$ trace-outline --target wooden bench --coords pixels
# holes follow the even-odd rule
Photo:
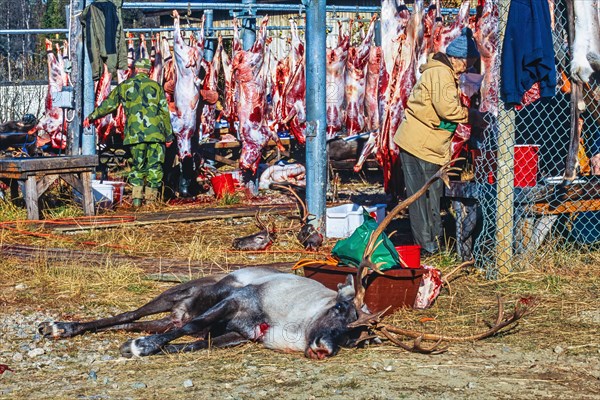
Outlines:
[[[85,215],[94,215],[94,202],[91,183],[91,178],[98,163],[98,157],[94,154],[84,156],[64,156],[21,158],[8,158],[0,159],[0,179],[11,179],[11,196],[14,200],[18,195],[16,181],[21,188],[26,205],[28,219],[37,221],[40,217],[39,204],[39,198],[59,177],[82,195],[82,205]]]
[[[514,242],[516,252],[534,251],[541,245],[560,215],[591,211],[600,211],[600,182],[591,181],[563,186],[562,184],[541,184],[534,187],[515,188],[515,233]],[[474,230],[481,185],[490,185],[469,181],[453,181],[445,191],[445,196],[451,199],[456,213],[456,225],[457,247],[460,257],[470,258]]]

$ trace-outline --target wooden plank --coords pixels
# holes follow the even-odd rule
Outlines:
[[[85,216],[92,216],[95,214],[93,192],[91,179],[92,175],[91,172],[82,172],[81,175],[82,193],[81,191],[82,197],[82,204]]]
[[[11,173],[38,172],[50,170],[54,172],[61,170],[69,171],[78,168],[91,168],[98,165],[98,159],[97,155],[87,155],[85,156],[38,157],[28,158],[12,158],[0,159],[0,173]]]
[[[59,177],[60,176],[56,174],[52,174],[50,175],[46,175],[39,179],[37,183],[37,190],[38,196],[40,196],[48,190],[48,189]]]
[[[258,211],[262,214],[272,213],[283,214],[296,212],[296,204],[277,204],[279,205],[227,208],[208,208],[200,209],[196,208],[180,211],[175,211],[167,213],[140,213],[133,216],[133,220],[125,222],[117,222],[110,224],[106,224],[104,219],[102,224],[97,226],[91,225],[82,226],[77,224],[54,227],[54,232],[69,232],[84,231],[92,229],[103,229],[116,228],[126,226],[144,226],[156,224],[198,222],[216,219],[234,218],[251,217],[255,216]]]
[[[192,278],[231,271],[252,266],[245,264],[226,264],[196,260],[154,257],[146,257],[131,255],[71,249],[16,245],[10,244],[0,244],[0,254],[24,260],[36,261],[42,259],[50,261],[68,262],[84,262],[88,265],[106,265],[106,263],[130,263],[142,269],[145,273],[154,275],[155,279],[176,281],[190,279],[191,272]],[[290,272],[294,262],[276,262],[267,264],[259,264],[262,266]]]
[[[550,207],[550,203],[537,203],[530,206],[528,210],[536,214],[547,215],[556,215],[560,214],[581,212],[588,211],[600,211],[600,199],[590,199],[588,200],[582,200],[566,201],[556,206]]]
[[[214,156],[214,160],[223,164],[229,165],[232,166],[236,166],[238,165],[238,161],[229,159],[229,158],[216,154]]]
[[[82,194],[84,193],[84,188],[82,183],[80,179],[74,174],[61,174],[60,177],[68,184],[77,191]]]
[[[24,196],[26,204],[27,210],[28,219],[33,220],[39,220],[40,215],[39,212],[38,198],[36,176],[31,176],[27,178],[25,185],[25,192]]]

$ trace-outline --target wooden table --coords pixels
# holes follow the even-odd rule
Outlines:
[[[600,211],[600,176],[599,179],[591,179],[576,183],[566,184],[562,182],[554,183],[540,183],[533,187],[516,187],[514,192],[515,218],[515,228],[514,246],[517,253],[536,250],[541,244],[552,228],[559,215],[591,211]],[[470,181],[452,181],[449,188],[445,188],[445,196],[451,199],[456,213],[456,231],[457,249],[460,257],[468,259],[472,257],[473,235],[475,227],[479,218],[479,200],[482,195],[482,186],[488,186],[487,190],[494,197],[495,185]]]
[[[98,157],[94,155],[86,155],[84,156],[64,156],[21,158],[8,158],[0,159],[0,179],[12,179],[17,181],[21,186],[27,209],[28,219],[36,220],[40,218],[38,201],[40,197],[59,177],[82,195],[82,204],[85,215],[94,215],[94,203],[91,182],[91,178],[98,163]],[[16,197],[17,185],[11,185],[11,197]]]

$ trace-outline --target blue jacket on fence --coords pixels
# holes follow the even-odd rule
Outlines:
[[[520,104],[523,94],[532,87],[534,83],[539,82],[541,98],[555,96],[556,74],[548,0],[511,0],[501,57],[501,99],[508,104]]]

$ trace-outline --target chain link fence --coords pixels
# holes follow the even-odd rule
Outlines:
[[[582,90],[581,96],[577,95],[574,82],[570,80],[571,51],[569,44],[567,7],[564,0],[555,2],[553,33],[557,79],[556,96],[549,98],[543,98],[519,110],[505,108],[503,104],[499,104],[498,118],[490,121],[474,161],[474,180],[463,185],[456,197],[455,210],[462,223],[457,226],[458,249],[461,254],[460,244],[467,247],[461,256],[468,256],[468,231],[476,224],[467,221],[478,221],[474,233],[473,254],[478,266],[485,269],[490,278],[536,263],[558,252],[598,250],[600,241],[600,174],[598,160],[600,156],[600,88],[598,78],[580,86]],[[508,16],[509,2],[499,1],[499,46],[502,47],[502,35]],[[572,109],[572,101],[582,110],[579,116]]]

